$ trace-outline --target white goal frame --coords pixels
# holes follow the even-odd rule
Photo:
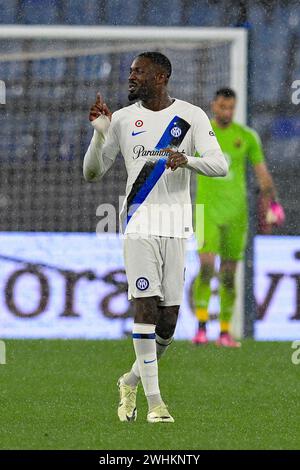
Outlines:
[[[155,41],[171,41],[175,43],[204,41],[230,43],[230,85],[236,92],[238,97],[235,120],[246,125],[247,114],[247,30],[243,28],[222,28],[208,27],[204,28],[190,27],[157,27],[153,26],[137,27],[104,26],[40,25],[0,25],[0,39],[30,39],[77,40],[81,39],[86,40],[133,40],[136,50],[141,40],[141,49],[145,48],[142,40]],[[233,333],[238,337],[243,337],[244,309],[244,263],[240,261],[236,279],[239,286],[233,324]]]

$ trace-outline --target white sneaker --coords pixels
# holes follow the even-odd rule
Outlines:
[[[173,418],[170,414],[168,410],[166,405],[164,403],[162,404],[157,406],[150,411],[148,412],[147,419],[148,422],[151,423],[163,422],[174,423],[174,419]]]
[[[118,416],[121,422],[127,421],[128,422],[136,420],[137,416],[136,401],[137,387],[138,386],[134,387],[124,384],[123,379],[127,374],[120,377],[117,384],[119,389],[120,397],[120,402],[118,408]]]

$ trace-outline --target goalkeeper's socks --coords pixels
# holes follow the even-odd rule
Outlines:
[[[222,321],[221,319],[220,324],[220,335],[224,335],[229,333],[230,323],[225,321]]]
[[[198,329],[201,330],[206,331],[206,326],[207,322],[199,321],[198,324]]]
[[[149,409],[163,403],[160,394],[158,379],[158,365],[157,363],[155,325],[151,324],[142,324],[134,323],[133,330],[133,342],[139,371],[144,390],[148,403]]]
[[[138,361],[136,360],[133,365],[131,370],[130,371],[123,380],[126,385],[129,385],[133,387],[137,386],[140,380],[140,374],[138,365]],[[169,338],[165,339],[156,334],[156,347],[157,359],[158,361],[161,357],[166,351],[172,342],[173,340],[173,336]]]
[[[204,323],[205,323],[208,321],[209,317],[208,308],[206,307],[197,307],[195,311],[196,316],[199,322]]]

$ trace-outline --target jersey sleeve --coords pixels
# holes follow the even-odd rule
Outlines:
[[[93,136],[87,151],[84,157],[83,166],[83,175],[87,181],[97,181],[102,178],[114,162],[116,157],[120,150],[119,141],[116,130],[117,122],[113,115],[108,131],[104,133],[100,132],[95,129]]]
[[[207,151],[214,150],[220,150],[221,152],[220,146],[213,130],[209,119],[205,112],[201,108],[197,108],[195,114],[193,121],[192,128],[192,133],[194,152],[194,156],[203,156]]]
[[[205,113],[202,109],[197,107],[192,125],[192,148],[195,156],[186,156],[187,160],[186,167],[191,170],[203,175],[216,177],[221,176],[226,176],[228,169],[228,165],[211,125],[210,121]]]
[[[247,138],[249,147],[248,150],[248,157],[251,164],[253,165],[264,162],[264,155],[260,138],[257,132],[252,129],[247,128]]]
[[[103,147],[103,157],[114,161],[116,157],[120,150],[119,140],[118,135],[118,122],[116,116],[116,114],[113,114],[111,123],[107,133],[105,137],[105,141]]]

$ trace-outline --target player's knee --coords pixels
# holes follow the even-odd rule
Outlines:
[[[155,324],[157,323],[159,313],[158,310],[158,303],[159,299],[156,295],[152,297],[134,298],[133,297],[134,315],[134,319],[136,323]]]
[[[179,310],[179,306],[172,306],[168,307],[160,307],[160,314],[156,329],[156,333],[163,339],[167,339],[173,336],[175,331],[178,317]]]
[[[223,271],[225,272],[221,272],[221,281],[226,288],[230,289],[234,289],[235,279],[234,273]]]
[[[171,324],[165,325],[167,324],[162,325],[158,324],[156,328],[156,334],[162,338],[165,339],[167,339],[172,338],[175,332],[176,324]]]
[[[201,268],[200,275],[202,279],[203,282],[210,282],[211,278],[213,277],[214,271],[214,266],[210,264],[206,263],[201,266]]]

